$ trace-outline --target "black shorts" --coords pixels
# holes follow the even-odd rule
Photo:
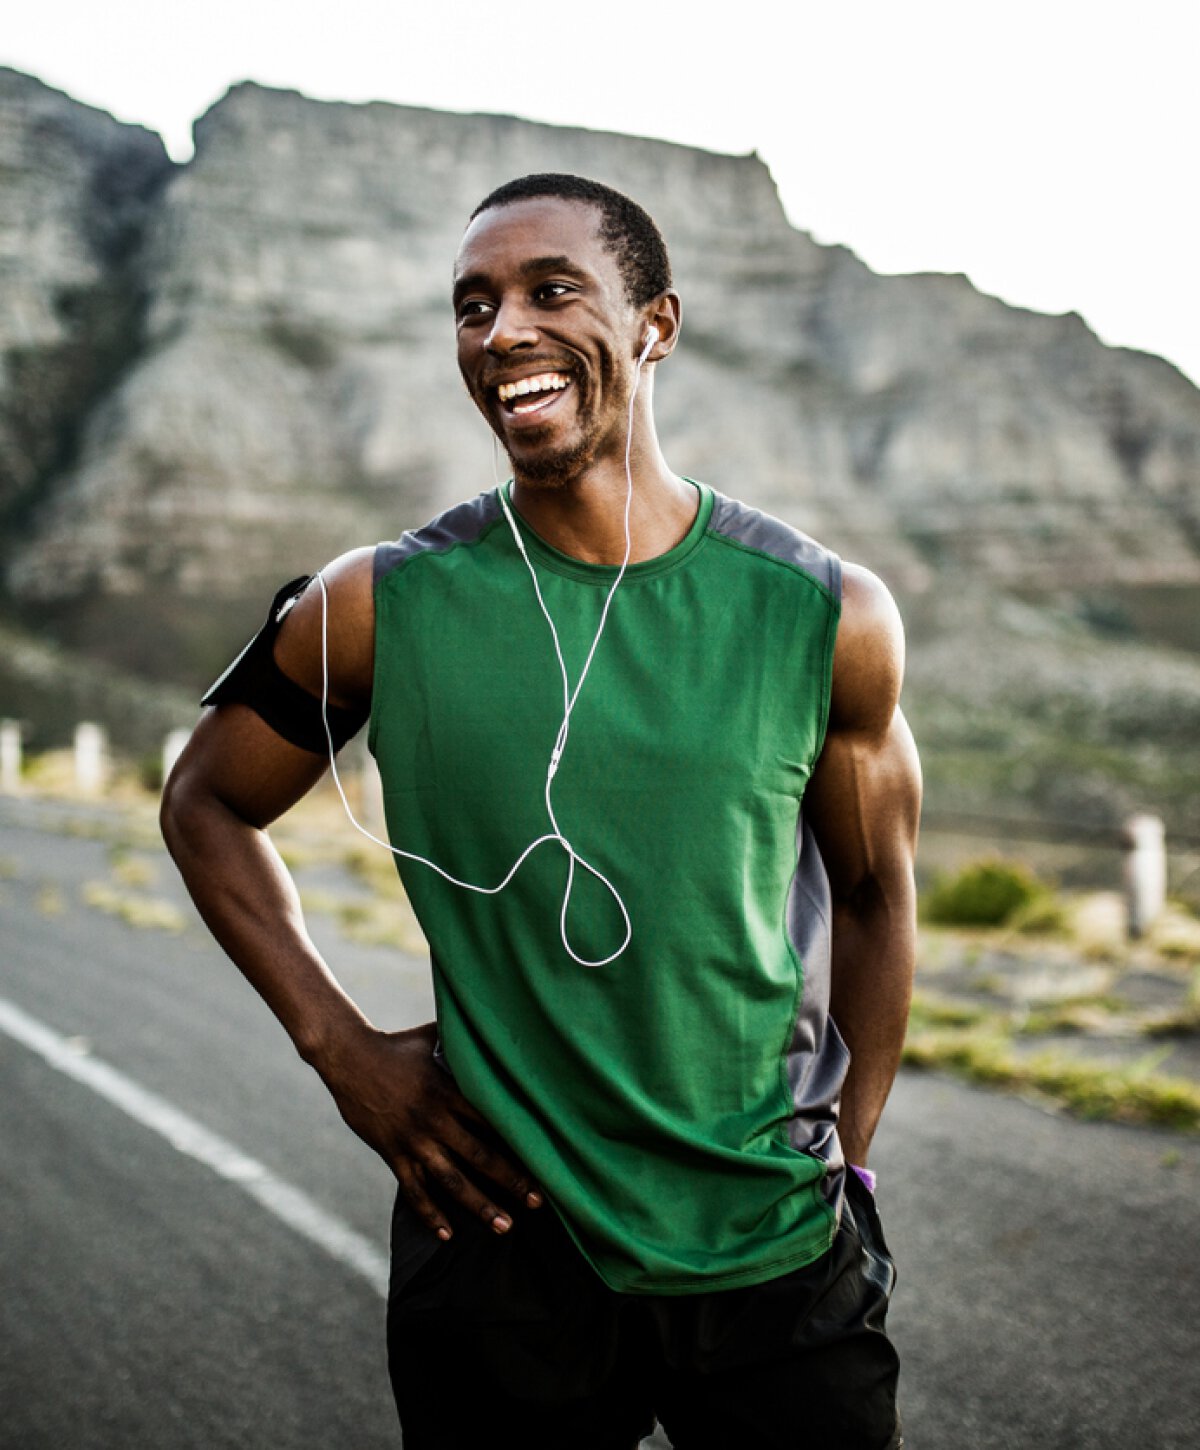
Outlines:
[[[580,1253],[551,1209],[522,1213],[508,1236],[468,1224],[388,1297],[388,1361],[406,1450],[459,1450],[510,1446],[541,1450],[632,1450],[659,1419],[677,1450],[889,1450],[902,1444],[896,1407],[897,1357],[884,1326],[895,1273],[870,1193],[849,1173],[842,1222],[832,1248],[816,1262],[760,1285],[685,1296],[628,1295],[609,1290]]]

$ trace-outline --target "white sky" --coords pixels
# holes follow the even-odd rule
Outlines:
[[[187,6],[166,0],[41,0],[5,6],[0,25],[0,60],[162,134],[176,160],[191,155],[190,123],[238,79],[290,87],[324,99],[380,99],[461,111],[499,111],[547,121],[656,136],[717,150],[760,153],[772,169],[792,221],[825,242],[845,242],[877,271],[964,271],[983,289],[1020,305],[1056,312],[1079,310],[1104,340],[1163,353],[1200,382],[1200,307],[1194,275],[1200,250],[1197,143],[1200,138],[1200,6],[1192,0],[1020,0],[972,5],[969,0],[767,0],[702,7],[698,0],[606,0],[588,5],[462,0],[409,7],[403,0],[210,0]]]

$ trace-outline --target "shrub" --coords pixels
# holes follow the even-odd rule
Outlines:
[[[953,876],[940,875],[936,878],[923,904],[925,918],[934,924],[969,926],[1000,926],[1021,920],[1026,929],[1046,929],[1042,924],[1057,923],[1061,918],[1054,910],[1053,893],[1023,866],[1003,860],[984,860],[970,865]]]

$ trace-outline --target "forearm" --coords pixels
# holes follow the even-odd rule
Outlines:
[[[833,919],[833,979],[830,1010],[851,1053],[851,1063],[841,1096],[839,1133],[847,1161],[865,1166],[873,1137],[891,1089],[900,1062],[909,1011],[916,952],[915,891],[910,870],[903,872],[885,886],[873,880],[862,887],[851,902],[835,905]]]
[[[340,986],[308,935],[296,887],[266,831],[245,822],[213,796],[193,795],[184,790],[167,796],[162,813],[163,836],[200,913],[212,934],[280,1021],[301,1055],[321,1071],[343,1043],[370,1025]]]

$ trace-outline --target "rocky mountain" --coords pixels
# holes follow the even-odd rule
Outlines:
[[[29,77],[0,68],[0,513],[7,530],[41,499],[44,484],[74,464],[78,431],[94,402],[112,387],[114,377],[136,346],[136,282],[129,262],[141,238],[150,205],[172,168],[159,137],[141,128],[122,125],[103,112],[78,104]]]
[[[1044,317],[983,296],[962,276],[877,277],[846,248],[822,246],[788,223],[765,165],[656,141],[384,104],[330,104],[248,83],[236,86],[196,123],[194,160],[173,166],[156,136],[85,106],[25,75],[0,69],[0,613],[9,623],[129,673],[193,685],[212,675],[256,619],[275,584],[354,544],[392,535],[493,481],[490,437],[466,400],[454,366],[448,287],[451,260],[469,210],[496,183],[531,170],[569,170],[606,180],[647,203],[666,233],[685,307],[684,341],[656,384],[661,432],[672,465],[778,513],[881,572],[914,619],[914,662],[984,649],[1008,629],[999,596],[1054,602],[1059,614],[1041,616],[1067,656],[1081,615],[1137,638],[1153,595],[1183,629],[1200,593],[1200,391],[1163,359],[1101,345],[1078,316]],[[956,610],[955,597],[983,590],[981,609]]]

